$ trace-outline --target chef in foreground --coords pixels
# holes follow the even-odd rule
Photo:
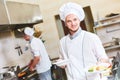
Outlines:
[[[86,69],[90,66],[97,65],[102,63],[107,64],[109,64],[109,60],[107,55],[106,54],[101,42],[99,38],[96,34],[92,33],[82,30],[80,25],[81,21],[83,21],[85,17],[85,15],[82,7],[78,4],[70,2],[68,2],[60,7],[59,11],[60,19],[64,22],[66,27],[67,27],[69,34],[63,37],[60,41],[60,59],[64,61],[65,60],[69,60],[69,63],[66,62],[66,64],[60,66],[61,68],[65,68],[67,76],[67,80],[102,80],[102,79],[99,73],[91,72],[90,74]]]

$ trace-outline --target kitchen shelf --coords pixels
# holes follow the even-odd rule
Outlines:
[[[112,25],[120,24],[120,20],[117,21],[108,23],[101,24],[101,23],[98,25],[94,27],[93,28],[94,32],[97,34],[96,28],[97,29],[108,27],[112,27]]]
[[[116,45],[114,46],[113,46],[105,48],[105,50],[108,50],[120,48],[120,45]]]
[[[116,21],[116,22],[107,23],[103,24],[100,24],[94,27],[95,28],[99,28],[111,25],[120,23],[120,21]]]
[[[112,19],[117,18],[120,16],[120,14],[118,15],[109,17],[103,18],[105,19],[100,19],[99,22],[108,20]]]

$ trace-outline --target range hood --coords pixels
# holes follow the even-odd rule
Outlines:
[[[43,22],[42,17],[40,11],[39,5],[26,3],[15,2],[13,1],[0,0],[0,32],[3,31],[9,30],[12,29],[12,30],[26,27],[26,26],[31,27],[36,24]]]

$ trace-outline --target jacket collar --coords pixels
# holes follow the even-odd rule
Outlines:
[[[81,27],[76,31],[78,32],[75,32],[71,37],[70,33],[69,36],[71,40],[77,37],[81,32]]]

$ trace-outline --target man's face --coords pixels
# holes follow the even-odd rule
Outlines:
[[[80,27],[79,24],[80,26],[80,21],[78,17],[77,16],[73,14],[69,14],[69,16],[68,14],[65,20],[65,24],[67,27],[71,35],[75,33],[79,28]]]
[[[30,36],[25,34],[24,37],[25,40],[28,41],[30,40]]]

